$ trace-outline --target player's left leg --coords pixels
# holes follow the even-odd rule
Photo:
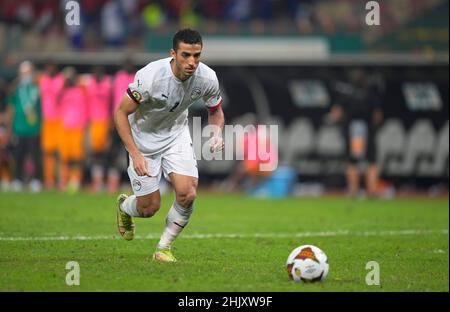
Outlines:
[[[165,176],[169,178],[176,193],[176,197],[170,209],[166,219],[166,226],[157,247],[157,251],[154,253],[153,258],[158,261],[165,262],[175,262],[176,260],[171,251],[171,245],[175,239],[187,225],[193,210],[193,205],[196,195],[198,180],[198,174],[197,163],[190,136],[189,129],[186,127],[185,131],[177,138],[177,142],[167,151],[162,154],[161,164]]]
[[[153,258],[158,261],[165,262],[175,262],[176,260],[171,251],[171,246],[173,242],[187,225],[193,210],[193,205],[196,195],[198,180],[196,177],[183,175],[172,172],[169,176],[176,194],[175,200],[170,209],[166,219],[166,225],[163,233],[157,246],[157,251],[154,253]]]
[[[152,217],[159,209],[161,200],[159,189],[159,183],[161,176],[161,158],[158,154],[154,156],[146,158],[147,163],[151,171],[156,176],[139,176],[134,169],[133,160],[129,157],[129,165],[127,170],[130,180],[134,195],[128,196],[122,193],[117,199],[117,206],[116,210],[118,230],[122,237],[126,240],[132,240],[134,237],[135,229],[135,225],[133,221],[133,217],[148,218]]]

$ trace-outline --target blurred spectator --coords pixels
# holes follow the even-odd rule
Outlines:
[[[347,149],[348,163],[346,175],[349,195],[354,196],[359,195],[360,185],[360,170],[362,166],[366,165],[364,170],[366,179],[365,181],[366,193],[370,196],[377,196],[378,178],[378,169],[376,164],[375,137],[376,132],[383,119],[383,114],[381,108],[381,100],[379,92],[374,86],[370,84],[367,74],[361,69],[358,68],[350,71],[348,82],[338,82],[335,86],[335,91],[337,95],[337,101],[331,109],[331,119],[336,122],[340,122],[347,144]]]
[[[132,18],[138,15],[138,12],[139,0],[119,0],[119,4],[122,9],[124,13],[127,17]]]
[[[166,20],[165,12],[159,3],[155,2],[156,3],[151,3],[144,7],[142,11],[143,21],[144,19],[145,24],[148,28],[155,29],[161,26]]]
[[[180,22],[180,27],[197,27],[201,24],[203,19],[201,15],[198,14],[197,6],[193,4],[195,4],[195,2],[186,2],[182,9],[179,20]]]
[[[315,6],[315,13],[314,15],[317,21],[319,27],[322,32],[328,35],[332,35],[336,33],[337,29],[337,27],[336,23],[334,19],[335,11],[334,13],[335,8],[333,4],[328,3],[324,2],[321,2]]]
[[[313,5],[312,1],[306,0],[308,1],[293,1],[297,4],[290,2],[289,6],[290,5],[294,13],[293,17],[300,33],[305,33],[305,34],[313,32],[314,28],[313,19]]]
[[[227,16],[231,21],[238,22],[246,22],[250,19],[252,10],[252,4],[251,0],[230,0],[228,4],[227,12]]]
[[[102,36],[107,46],[112,47],[119,47],[123,45],[126,33],[125,17],[121,8],[117,0],[109,0],[103,7],[101,11],[101,24]]]
[[[8,93],[9,91],[9,86],[10,86],[17,75],[17,63],[15,57],[13,53],[9,53],[11,54],[6,54],[4,55],[0,54],[0,80],[3,80],[6,85],[4,87],[4,92]]]
[[[1,2],[0,3],[0,12],[1,20],[7,22],[5,23],[14,24],[16,21],[17,1],[11,0],[5,0]]]
[[[58,0],[40,0],[36,1],[33,1],[34,6],[35,18],[35,29],[39,32],[46,32],[51,26],[54,22],[57,17],[58,11]]]
[[[19,75],[16,87],[8,100],[7,119],[12,127],[12,131],[14,148],[15,172],[12,187],[14,191],[22,191],[24,183],[28,183],[31,191],[36,192],[41,190],[41,155],[40,142],[41,120],[41,100],[39,88],[35,81],[34,70],[34,65],[28,61],[23,61],[19,67]]]
[[[443,0],[420,0],[380,1],[380,7],[383,23],[377,28],[366,27],[363,22],[366,12],[364,5],[355,5],[355,0],[219,0],[215,1],[199,0],[79,0],[81,11],[81,25],[69,25],[65,24],[66,3],[70,0],[2,0],[0,4],[0,20],[7,23],[7,37],[14,37],[15,40],[8,40],[8,44],[26,48],[28,42],[31,50],[35,45],[36,37],[58,33],[58,29],[65,29],[65,34],[73,49],[87,49],[107,47],[117,48],[125,45],[131,47],[138,45],[149,35],[145,30],[167,33],[167,28],[184,26],[201,27],[204,32],[210,34],[234,34],[245,35],[249,30],[251,34],[291,34],[295,32],[302,34],[336,35],[355,34],[372,41],[404,25],[410,25],[412,20],[418,18],[427,11],[443,3]]]
[[[167,13],[168,11],[169,18],[174,19],[176,20],[180,18],[183,9],[186,5],[190,5],[191,1],[179,0],[166,0],[164,1],[164,5],[167,9]]]
[[[128,56],[123,63],[121,68],[117,72],[114,76],[114,80],[113,85],[114,85],[113,92],[113,111],[115,111],[119,105],[121,100],[125,93],[127,89],[129,84],[133,81],[136,72],[131,60]]]
[[[98,22],[100,19],[100,13],[102,8],[108,0],[82,0],[80,3],[82,11],[84,16],[84,20],[89,24],[91,25],[98,26]]]
[[[142,1],[136,0],[118,0],[122,11],[124,16],[124,21],[126,25],[126,30],[125,30],[127,38],[139,37],[141,30],[141,26],[142,22],[140,18],[139,19],[140,13],[139,6]]]
[[[200,1],[199,2],[199,12],[206,18],[210,20],[214,20],[217,22],[223,20],[225,7],[227,1],[214,1],[202,0]]]
[[[79,85],[78,76],[76,70],[72,67],[68,67],[63,70],[63,74],[65,79],[65,84],[61,93],[59,105],[61,113],[62,129],[59,146],[61,158],[61,165],[60,174],[61,172],[60,186],[61,190],[66,190],[71,193],[78,191],[81,185],[84,153],[83,145],[84,133],[87,121],[88,112],[87,107],[87,96],[85,88]]]
[[[105,161],[106,153],[109,147],[109,136],[111,119],[112,93],[112,84],[111,77],[105,75],[104,68],[100,66],[93,67],[92,76],[88,78],[87,85],[87,93],[89,100],[89,144],[92,157],[91,176],[91,191],[96,192],[101,191],[104,187],[104,179]]]
[[[51,62],[48,62],[45,67],[45,71],[39,80],[42,102],[42,118],[43,120],[41,138],[41,143],[43,154],[44,185],[46,189],[52,189],[56,186],[56,182],[58,151],[58,147],[59,135],[61,131],[61,121],[58,103],[58,99],[64,84],[64,78],[62,74],[58,73],[58,69],[55,63]]]
[[[213,34],[219,32],[219,23],[224,23],[225,12],[227,1],[221,0],[223,1],[213,1],[203,0],[199,1],[198,8],[199,14],[204,17],[205,21],[203,28],[206,34]]]

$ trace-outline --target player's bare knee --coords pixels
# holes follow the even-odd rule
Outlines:
[[[196,189],[194,188],[191,189],[181,193],[177,194],[177,201],[182,207],[186,208],[190,207],[193,203],[196,197]]]
[[[140,205],[138,205],[138,210],[143,218],[149,218],[156,214],[156,213],[160,208],[160,201],[154,201],[150,202],[143,203]]]

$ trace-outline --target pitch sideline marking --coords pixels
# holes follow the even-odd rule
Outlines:
[[[344,230],[332,231],[310,232],[288,233],[265,233],[243,234],[234,233],[200,234],[191,234],[181,235],[179,239],[200,239],[223,238],[233,239],[240,238],[290,238],[313,237],[324,237],[347,236],[390,236],[413,235],[449,235],[449,229],[442,229],[440,230],[392,230],[370,231],[354,231]],[[12,237],[0,236],[0,241],[71,241],[108,240],[121,239],[121,237],[117,235],[97,235],[93,236],[73,235],[75,236],[22,237]],[[152,233],[145,236],[136,235],[134,239],[159,239],[161,234]]]

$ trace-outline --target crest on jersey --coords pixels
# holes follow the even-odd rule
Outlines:
[[[141,102],[142,98],[142,95],[137,91],[132,91],[132,95],[133,97],[138,103]]]
[[[198,87],[197,87],[193,89],[190,96],[191,100],[194,101],[200,98],[201,97],[201,93],[202,93],[200,88]]]
[[[132,186],[135,191],[140,191],[142,187],[142,186],[141,182],[135,179],[132,182]]]

